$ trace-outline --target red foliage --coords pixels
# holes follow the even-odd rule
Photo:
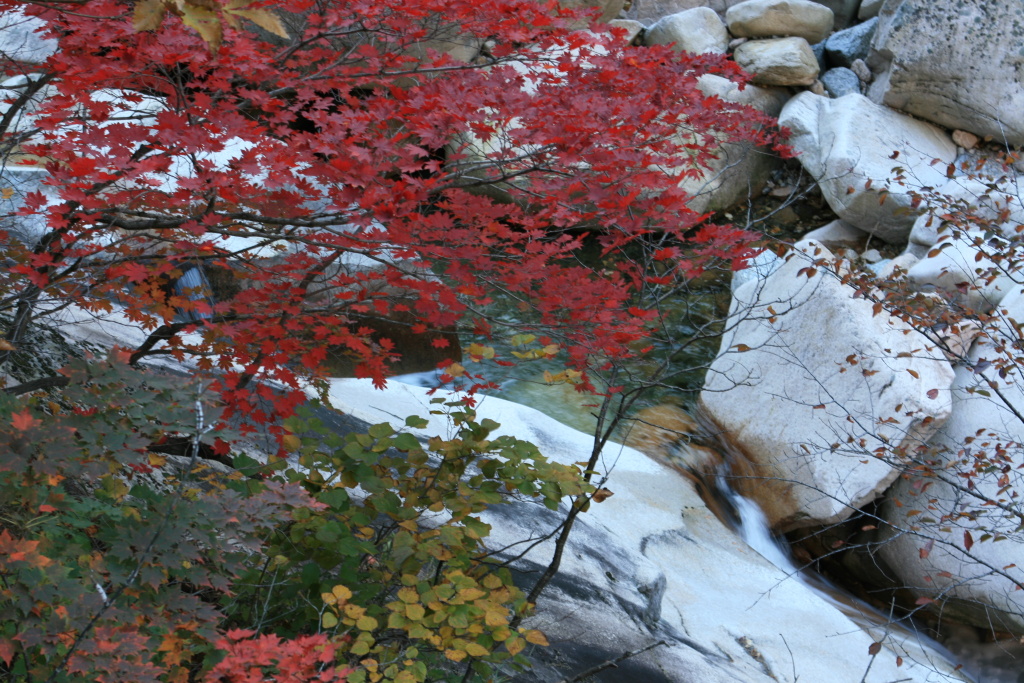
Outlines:
[[[336,0],[254,4],[285,18],[289,39],[269,39],[250,23],[224,24],[223,43],[214,51],[183,19],[168,12],[151,32],[133,29],[135,1],[91,0],[30,6],[61,47],[40,69],[53,80],[31,121],[38,131],[21,148],[44,162],[56,200],[31,195],[21,213],[45,218],[46,231],[40,241],[8,244],[13,288],[30,304],[41,296],[99,310],[123,299],[127,315],[153,333],[133,359],[158,352],[190,360],[202,371],[218,371],[225,400],[257,421],[288,412],[302,399],[301,380],[317,377],[329,346],[356,360],[356,374],[382,385],[395,352],[363,324],[374,317],[398,317],[418,332],[437,328],[495,329],[482,313],[498,292],[522,303],[522,323],[551,337],[578,370],[633,354],[653,314],[633,302],[644,286],[698,273],[707,259],[743,257],[748,236],[736,231],[703,226],[667,168],[696,173],[723,139],[771,144],[770,122],[754,111],[707,97],[697,88],[697,77],[710,71],[741,79],[738,69],[719,55],[679,55],[663,47],[626,47],[618,37],[573,30],[579,15],[536,0]],[[626,258],[597,270],[573,258],[588,233],[611,253],[654,231],[701,246],[682,263],[671,249],[657,254],[664,267],[653,275]],[[232,272],[231,296],[211,297],[168,286],[192,265]],[[0,0],[0,9],[23,4]]]
[[[353,670],[331,666],[335,648],[328,640],[326,635],[300,636],[292,640],[284,640],[274,635],[266,635],[250,638],[255,633],[248,631],[237,630],[226,633],[227,637],[217,642],[217,647],[227,654],[208,674],[205,680],[209,683],[304,683],[342,681]]]

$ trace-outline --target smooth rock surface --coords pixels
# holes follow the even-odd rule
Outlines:
[[[804,92],[791,99],[784,107],[778,120],[792,132],[789,143],[799,155],[800,163],[818,182],[825,199],[838,216],[849,223],[894,244],[904,244],[916,218],[912,208],[913,200],[907,190],[926,185],[934,187],[945,183],[945,166],[956,158],[956,147],[947,134],[934,126],[908,117],[873,103],[864,96],[853,94],[837,99],[828,99]],[[905,189],[894,185],[883,201],[880,193],[894,176],[896,166],[907,170],[909,188]],[[932,165],[933,159],[939,159],[942,164]]]
[[[802,37],[812,44],[823,41],[832,30],[834,19],[832,11],[821,4],[807,0],[748,0],[729,8],[725,16],[729,31],[733,36],[759,38],[778,36],[785,37]]]
[[[857,249],[864,245],[870,235],[866,232],[847,223],[840,219],[838,219],[805,234],[801,239],[815,241],[830,249],[845,247]]]
[[[700,401],[712,419],[755,466],[756,478],[736,481],[737,490],[760,503],[773,529],[786,530],[837,522],[882,493],[898,475],[899,470],[874,454],[899,445],[911,446],[926,440],[950,414],[948,390],[954,374],[939,349],[927,349],[926,340],[898,319],[874,313],[872,302],[859,297],[822,263],[833,263],[833,255],[815,242],[799,242],[786,264],[762,281],[748,282],[735,291],[720,351],[709,370]],[[935,387],[941,390],[932,397],[927,393]]]
[[[863,20],[870,19],[878,15],[885,0],[861,0],[857,15],[858,19]]]
[[[838,98],[850,94],[860,94],[860,90],[861,82],[856,73],[850,69],[843,67],[837,67],[829,70],[821,76],[821,80],[828,94],[833,98]]]
[[[959,232],[955,235],[948,233],[918,262],[907,273],[907,278],[921,288],[933,287],[944,291],[957,305],[979,314],[991,311],[1015,285],[1014,280],[1019,279],[1020,264],[1014,266],[1006,262],[993,260],[999,253],[1007,250],[1007,241],[997,238],[986,239],[985,233],[976,231]]]
[[[721,144],[715,152],[718,158],[710,161],[710,167],[698,178],[683,178],[680,183],[694,198],[689,203],[690,208],[700,213],[726,209],[759,193],[770,174],[781,162],[777,154],[772,151],[746,144]],[[714,95],[728,102],[747,105],[773,117],[778,116],[788,94],[778,89],[748,85],[742,90],[734,83],[722,77],[708,74],[699,79],[699,88],[707,95]]]
[[[960,128],[982,136],[991,135],[997,141],[1017,146],[1024,144],[1024,80],[1021,76],[1024,65],[1020,51],[1024,35],[1024,5],[1018,0],[889,0],[879,14],[880,22],[873,41],[870,65],[879,76],[869,94],[876,101],[952,129]]]
[[[517,683],[552,683],[622,654],[663,640],[667,643],[599,674],[601,683],[778,683],[795,671],[800,680],[860,683],[869,660],[867,650],[882,631],[869,635],[827,600],[747,546],[712,515],[681,474],[630,448],[608,444],[601,466],[614,495],[581,515],[567,545],[559,573],[539,601],[537,613],[525,625],[543,630],[553,646],[528,651],[535,668],[516,677]],[[383,393],[364,380],[332,380],[330,400],[350,416],[373,423],[415,413],[431,420],[420,436],[447,432],[447,420],[428,413],[433,409],[425,390],[391,383]],[[558,423],[534,410],[493,398],[483,398],[477,415],[501,423],[498,432],[533,441],[548,458],[568,464],[587,459],[592,438]],[[898,679],[918,683],[960,680],[949,663],[920,648],[915,637],[894,632],[884,640],[883,654],[874,661],[868,682],[885,683]],[[488,546],[497,549],[531,535],[536,537],[556,527],[562,515],[526,501],[491,508],[484,518],[493,527]],[[524,557],[513,562],[513,573],[528,586],[552,556],[550,541],[528,548]]]
[[[576,9],[583,9],[594,8],[601,12],[597,21],[607,22],[618,17],[625,5],[625,0],[559,0],[559,4],[565,7]]]
[[[833,67],[851,67],[854,62],[859,59],[865,59],[869,53],[872,39],[879,20],[875,18],[831,35],[825,43],[826,58]]]
[[[814,82],[819,72],[817,60],[807,41],[802,38],[793,37],[773,39],[752,40],[740,45],[733,54],[734,60],[745,70],[752,74],[754,84],[774,86],[808,86]]]
[[[945,462],[950,469],[933,468],[939,476],[922,478],[913,475],[899,480],[887,494],[881,513],[891,525],[882,536],[879,553],[903,583],[922,596],[947,600],[942,603],[943,620],[963,620],[985,629],[1024,634],[1024,591],[1016,590],[1010,579],[1024,584],[1024,548],[1018,526],[1021,521],[993,506],[983,506],[958,474],[972,471],[977,456],[993,457],[997,443],[1006,445],[1008,462],[1021,462],[1024,425],[1016,415],[1024,411],[1024,395],[1019,376],[999,377],[998,362],[1006,358],[992,341],[977,341],[968,356],[978,371],[968,366],[958,367],[952,390],[953,414],[932,440],[935,451],[927,456]],[[999,492],[1006,483],[1015,491],[1024,491],[1024,472],[1014,466],[979,472],[972,478],[975,491],[982,496],[1005,501],[1019,512],[1020,502],[1008,498],[1010,491]],[[1024,320],[1024,294],[1018,289],[1003,298],[995,340],[1007,345],[1020,339],[1014,321]],[[981,540],[985,534],[1006,534],[1006,541]],[[974,545],[967,551],[965,533],[970,535]],[[977,364],[984,360],[994,363],[989,369]],[[967,513],[981,509],[981,514],[972,518]],[[915,510],[926,510],[926,514],[910,514]],[[985,390],[989,397],[971,390]],[[909,533],[912,524],[919,532]]]
[[[43,26],[42,21],[34,17],[28,17],[20,10],[5,10],[0,19],[0,62],[6,70],[10,66],[13,73],[20,73],[25,65],[40,64],[56,51],[57,41],[42,37],[36,30]]]
[[[647,29],[644,39],[646,45],[664,45],[673,44],[676,51],[695,53],[711,53],[724,54],[727,50],[729,39],[725,25],[717,14],[709,8],[701,8],[688,10],[662,18]]]
[[[728,8],[745,0],[633,0],[624,13],[627,18],[639,20],[649,26],[664,17],[690,9],[701,7],[707,7],[713,10],[722,17]]]
[[[979,221],[997,225],[1004,236],[1010,238],[1017,234],[1017,226],[1024,223],[1024,203],[1018,190],[1019,182],[1014,180],[998,185],[998,191],[993,191],[988,180],[963,176],[951,179],[936,189],[936,199],[941,200],[935,203],[931,212],[923,214],[916,219],[910,234],[909,248],[920,255],[939,242],[942,237],[950,232],[950,225],[939,217],[945,214],[959,214],[962,229],[969,229],[972,225],[977,227]],[[1005,222],[999,223],[1000,219],[1006,217]]]

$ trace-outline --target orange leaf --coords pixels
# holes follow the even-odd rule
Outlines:
[[[16,430],[21,431],[25,431],[34,427],[42,422],[32,416],[27,408],[20,413],[12,413],[11,423]]]

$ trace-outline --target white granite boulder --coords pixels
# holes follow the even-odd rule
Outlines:
[[[917,218],[910,233],[909,250],[922,255],[950,232],[950,225],[939,216],[959,214],[963,229],[968,229],[980,221],[990,225],[996,224],[1003,235],[1009,238],[1017,234],[1017,227],[1024,223],[1024,203],[1021,199],[1020,182],[1015,179],[994,185],[985,179],[965,176],[954,178],[937,188],[931,201],[933,205],[930,212],[923,214]]]
[[[27,16],[20,9],[16,10],[5,10],[0,17],[0,63],[6,69],[15,65],[23,66],[42,63],[57,50],[57,41],[40,35],[39,30],[43,25],[42,21],[34,17]],[[21,70],[15,66],[12,71],[16,73]]]
[[[802,37],[812,44],[823,41],[833,29],[834,16],[832,11],[823,5],[809,0],[748,0],[729,8],[726,13],[726,21],[729,31],[733,36],[740,37],[760,38],[777,36],[788,37]]]
[[[918,459],[932,462],[926,469],[931,477],[908,472],[888,493],[880,514],[891,526],[883,532],[880,554],[903,584],[922,596],[940,601],[943,619],[963,620],[989,631],[1005,631],[1024,635],[1024,591],[1017,587],[1024,582],[1024,540],[1019,529],[1024,511],[1020,501],[1024,491],[1024,472],[1018,467],[1024,454],[1024,386],[1019,368],[1000,377],[1000,365],[1017,366],[1006,360],[1020,354],[1011,347],[1020,340],[1018,321],[1024,321],[1024,295],[1019,288],[1003,299],[994,340],[978,340],[969,352],[970,365],[958,367],[952,390],[952,414],[932,440],[933,449]]]
[[[883,5],[879,14],[879,25],[873,40],[870,64],[879,75],[868,94],[873,100],[952,129],[959,128],[984,136],[991,135],[998,142],[1016,146],[1024,144],[1024,83],[1020,48],[1024,35],[1024,4],[1017,0],[891,0]]]
[[[715,152],[717,159],[711,160],[709,168],[698,177],[683,177],[679,184],[694,197],[688,204],[691,209],[700,213],[726,209],[752,196],[757,196],[772,171],[781,161],[777,154],[768,149],[758,148],[748,144],[726,143],[718,146]],[[722,77],[708,74],[699,78],[699,87],[705,95],[718,97],[727,102],[750,106],[770,116],[777,116],[788,96],[783,90],[772,88],[765,88],[749,85],[741,90],[737,84]]]
[[[893,448],[924,442],[949,416],[949,392],[954,373],[942,353],[900,319],[875,311],[872,302],[860,297],[829,268],[835,257],[815,242],[801,242],[785,264],[764,280],[748,282],[736,290],[719,354],[710,367],[700,399],[708,414],[753,463],[757,477],[736,482],[737,490],[760,503],[774,529],[786,530],[840,521],[882,493],[900,473],[886,459]]]
[[[805,39],[797,37],[747,41],[736,48],[733,55],[735,62],[752,75],[752,82],[759,85],[778,86],[810,86],[817,78],[820,69],[817,60],[809,44]]]
[[[948,135],[936,127],[875,104],[862,95],[852,94],[832,100],[805,91],[787,102],[779,118],[780,124],[789,128],[792,134],[789,141],[805,169],[817,180],[826,201],[843,220],[888,242],[898,244],[905,243],[916,218],[913,208],[915,203],[908,190],[945,184],[945,168],[956,158],[957,148]],[[904,169],[907,187],[894,185],[883,194],[887,183],[895,177],[897,168]]]
[[[729,39],[725,25],[717,13],[707,7],[699,7],[664,17],[649,27],[646,32],[644,40],[646,45],[667,45],[672,44],[677,51],[699,54],[705,52],[724,54],[727,50]]]
[[[970,311],[980,314],[990,312],[1015,285],[1020,279],[1021,266],[1012,256],[1005,258],[1009,246],[1006,240],[977,231],[958,231],[954,233],[946,233],[935,246],[919,261],[908,270],[907,278],[918,287],[933,287],[943,291],[959,305]]]
[[[544,631],[552,645],[528,651],[534,667],[515,676],[520,683],[551,683],[564,680],[593,666],[661,641],[663,645],[622,661],[598,679],[610,683],[660,683],[692,681],[703,683],[777,683],[793,671],[800,680],[861,683],[872,641],[882,640],[883,654],[873,661],[871,681],[956,681],[951,664],[922,646],[915,635],[894,631],[879,639],[879,630],[867,632],[829,600],[760,555],[713,516],[683,475],[631,448],[608,443],[600,468],[609,477],[605,485],[615,495],[581,513],[565,548],[560,570],[543,594],[526,626]],[[492,529],[487,544],[525,586],[531,586],[551,558],[553,541],[541,539],[563,520],[566,506],[556,513],[529,499],[491,507],[483,516]],[[416,413],[431,420],[420,436],[443,433],[450,428],[424,389],[392,383],[383,391],[374,390],[369,380],[331,380],[331,403],[352,417],[374,423]],[[561,425],[539,411],[491,397],[482,400],[477,414],[500,424],[499,432],[534,442],[547,458],[568,464],[588,459],[593,437]]]

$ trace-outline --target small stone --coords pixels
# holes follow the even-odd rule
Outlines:
[[[745,37],[733,38],[729,43],[729,49],[733,50],[740,45],[748,41],[749,39]]]
[[[831,97],[836,98],[842,97],[849,94],[859,94],[861,91],[861,82],[856,73],[850,69],[843,67],[831,69],[824,74],[821,79],[825,89]]]
[[[809,86],[808,90],[813,93],[820,96],[826,96],[827,94],[826,88],[821,80],[816,80]]]
[[[952,134],[952,139],[958,146],[966,150],[972,150],[977,146],[980,140],[978,136],[963,130],[955,130]]]
[[[882,260],[882,254],[876,249],[868,249],[861,254],[861,259],[867,263],[876,263]]]
[[[844,247],[860,248],[869,237],[868,233],[847,223],[840,218],[805,234],[802,239],[816,241],[830,249]]]
[[[849,68],[856,74],[861,82],[866,84],[872,80],[873,76],[866,62],[862,59],[857,59],[852,62]]]

